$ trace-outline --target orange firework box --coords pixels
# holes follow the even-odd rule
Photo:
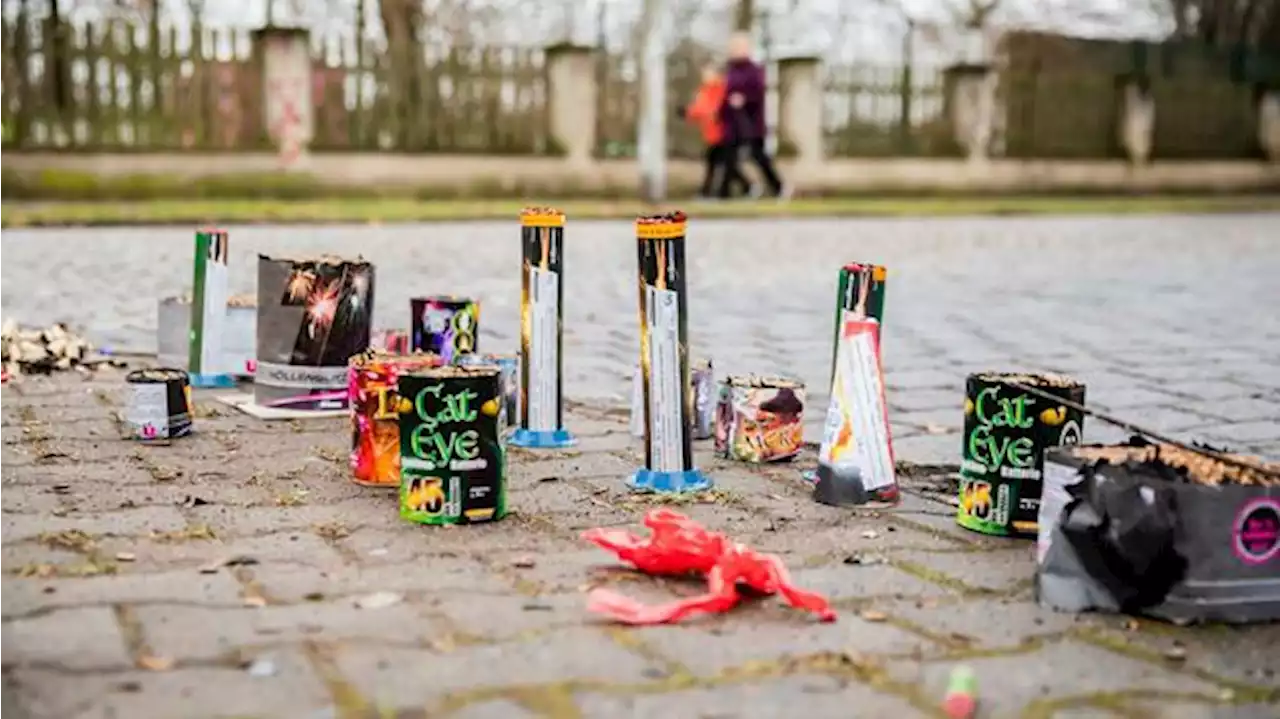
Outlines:
[[[352,448],[350,459],[354,482],[362,485],[397,489],[400,484],[400,439],[398,413],[400,398],[397,392],[399,375],[406,372],[440,366],[444,363],[438,355],[423,353],[404,355],[371,349],[350,358],[348,376],[349,403],[352,431]]]

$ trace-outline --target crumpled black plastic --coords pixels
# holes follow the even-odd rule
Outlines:
[[[1158,604],[1185,575],[1188,563],[1176,550],[1175,540],[1177,528],[1176,497],[1161,466],[1134,462],[1115,465],[1102,462],[1083,469],[1084,480],[1067,489],[1074,497],[1065,509],[1059,526],[1061,533],[1088,574],[1108,591],[1122,611],[1133,612]]]

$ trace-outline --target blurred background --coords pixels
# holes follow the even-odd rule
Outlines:
[[[552,154],[562,151],[548,126],[547,54],[560,47],[589,48],[594,91],[580,96],[594,105],[594,158],[635,156],[645,33],[654,4],[640,0],[3,0],[3,136],[5,149],[127,151],[272,149],[260,63],[262,27],[303,28],[309,32],[313,152]],[[695,157],[703,151],[697,135],[675,112],[693,94],[702,64],[722,59],[727,37],[735,28],[751,31],[771,83],[771,125],[776,123],[778,62],[797,57],[818,59],[822,146],[827,157],[945,157],[963,154],[948,107],[948,81],[959,67],[992,67],[999,107],[987,148],[991,155],[1013,158],[1117,158],[1127,154],[1116,128],[1127,80],[1136,78],[1156,107],[1150,153],[1153,158],[1260,158],[1265,152],[1258,102],[1268,89],[1280,86],[1280,0],[665,0],[666,97],[670,156]],[[791,148],[772,137],[770,146],[785,157]]]

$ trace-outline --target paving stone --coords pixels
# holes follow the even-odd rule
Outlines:
[[[1024,540],[1006,540],[1010,542],[1011,549],[978,553],[933,553],[908,551],[894,554],[892,560],[899,568],[936,577],[940,581],[950,581],[959,583],[975,589],[1003,593],[1029,586],[1034,579],[1035,569],[1034,544]]]
[[[132,663],[114,612],[109,606],[57,610],[36,617],[15,619],[3,622],[3,663],[6,668],[13,666],[40,666],[45,665],[68,670],[105,670],[129,667]]]
[[[841,563],[821,567],[793,569],[791,575],[794,582],[802,588],[819,593],[831,599],[871,597],[930,597],[954,594],[954,591],[942,585],[924,580],[888,565],[880,564],[848,565]]]
[[[1257,443],[1272,442],[1280,440],[1280,421],[1258,421],[1256,422],[1210,425],[1196,429],[1196,433],[1210,439],[1232,446],[1249,446]]]
[[[341,561],[340,555],[322,539],[309,530],[279,532],[252,537],[206,540],[200,539],[175,542],[164,542],[147,539],[105,539],[98,544],[102,555],[111,558],[122,552],[133,556],[131,565],[149,569],[155,567],[196,569],[218,561],[236,558],[248,559],[263,564],[288,564],[323,568],[337,566]]]
[[[254,579],[260,583],[269,597],[281,603],[295,603],[317,594],[327,597],[347,596],[384,591],[430,593],[470,592],[499,594],[511,591],[511,587],[486,571],[482,565],[468,559],[433,557],[414,566],[380,565],[367,567],[341,566],[322,569],[309,567],[262,565],[247,568]]]
[[[82,578],[48,579],[6,577],[3,581],[4,616],[21,615],[41,609],[90,605],[134,604],[164,602],[201,604],[211,606],[220,604],[239,605],[240,584],[227,574],[207,575],[184,571],[151,574],[123,574]]]
[[[974,671],[981,693],[983,713],[996,717],[1010,717],[1028,711],[1033,703],[1045,703],[1066,697],[1126,690],[1141,690],[1201,694],[1211,698],[1218,694],[1213,685],[1159,666],[1138,661],[1071,641],[1052,642],[1033,652],[986,658],[973,658],[964,660]],[[927,661],[921,664],[895,663],[890,665],[889,674],[899,681],[915,683],[926,696],[943,696],[954,661]]]
[[[581,696],[576,703],[585,717],[628,717],[634,719],[664,719],[677,716],[730,717],[737,719],[773,719],[799,712],[812,719],[846,719],[852,710],[860,716],[907,717],[925,716],[904,700],[858,683],[846,682],[827,677],[792,677],[725,686],[714,689],[697,689],[629,697],[588,694]]]
[[[174,507],[150,507],[142,509],[131,509],[62,517],[39,515],[7,515],[2,530],[4,543],[22,541],[37,538],[42,534],[72,531],[78,531],[93,535],[108,535],[121,536],[144,535],[152,531],[176,531],[186,526],[187,521]]]
[[[455,596],[438,596],[424,600],[424,604],[448,618],[452,627],[468,635],[494,641],[511,640],[522,634],[541,631],[556,627],[581,626],[588,618],[585,594],[561,594],[536,597],[479,595]]]
[[[868,606],[875,611],[882,611],[895,619],[900,619],[935,635],[949,639],[962,646],[974,649],[1001,649],[1017,647],[1029,639],[1047,635],[1059,634],[1079,625],[1082,621],[1078,615],[1056,612],[1026,601],[997,598],[941,602],[873,602]]]
[[[84,467],[80,464],[50,465],[11,463],[7,455],[3,461],[4,471],[4,485],[37,485],[50,488],[57,485],[67,485],[78,491],[85,491],[94,484],[86,479]],[[97,470],[104,476],[109,477],[113,486],[144,484],[142,485],[156,485],[156,480],[144,469],[130,461],[104,464]]]
[[[1180,406],[1191,411],[1219,419],[1223,423],[1245,423],[1269,421],[1274,425],[1280,418],[1280,402],[1272,398],[1256,397],[1222,400],[1191,400]]]

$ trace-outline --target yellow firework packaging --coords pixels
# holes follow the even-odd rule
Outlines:
[[[482,365],[470,367],[443,366],[412,371],[398,376],[401,462],[400,507],[402,519],[425,524],[465,524],[498,520],[506,514],[506,457],[499,430],[502,399],[499,367]]]

